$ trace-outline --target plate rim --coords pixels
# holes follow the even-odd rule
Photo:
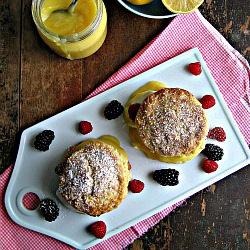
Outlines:
[[[140,12],[134,9],[127,4],[126,3],[124,0],[117,0],[122,6],[131,12],[138,15],[146,18],[157,19],[165,19],[174,17],[178,15],[178,14],[173,13],[168,15],[151,15]]]

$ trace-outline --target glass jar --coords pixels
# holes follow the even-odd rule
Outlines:
[[[106,37],[107,31],[107,15],[105,6],[102,0],[87,0],[89,1],[93,1],[93,3],[96,7],[95,15],[89,25],[81,31],[72,34],[62,35],[57,34],[49,30],[44,24],[44,20],[42,12],[43,5],[46,0],[32,0],[32,13],[33,19],[35,23],[39,34],[45,43],[56,53],[61,56],[71,60],[84,58],[89,56],[96,52],[102,45]],[[78,0],[78,4],[82,4],[85,0]]]

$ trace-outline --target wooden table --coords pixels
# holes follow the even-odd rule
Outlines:
[[[97,53],[84,60],[69,61],[59,57],[50,51],[39,38],[33,23],[30,10],[31,0],[1,1],[0,34],[0,60],[0,98],[1,104],[0,111],[0,160],[1,172],[15,160],[20,134],[26,128],[38,122],[70,107],[78,103],[115,72],[138,52],[161,31],[168,25],[171,19],[156,20],[144,18],[129,12],[116,1],[104,1],[106,5],[108,14],[108,33],[105,43]],[[245,250],[250,248],[249,205],[249,168],[245,168],[191,197],[185,204],[173,212],[126,249],[210,249],[236,249]],[[249,31],[250,13],[248,0],[227,0],[215,1],[207,0],[199,9],[205,17],[233,46],[249,60]]]

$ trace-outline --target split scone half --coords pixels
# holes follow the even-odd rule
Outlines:
[[[126,152],[120,147],[120,143],[114,136],[103,136],[97,139],[89,139],[69,148],[65,156],[65,160],[62,169],[59,174],[59,186],[57,191],[57,195],[64,204],[78,212],[87,214],[91,216],[100,216],[100,215],[111,211],[119,206],[127,195],[128,191],[128,184],[131,178],[130,166]]]
[[[129,133],[133,146],[143,151],[150,158],[169,163],[183,163],[194,158],[204,149],[206,138],[208,131],[208,122],[206,114],[200,102],[189,91],[179,88],[161,88],[159,91],[159,87],[162,87],[162,83],[156,82],[151,82],[141,88],[131,95],[125,107],[124,114],[125,121],[129,127]],[[136,102],[140,104],[135,118],[131,120],[129,112],[129,107]]]

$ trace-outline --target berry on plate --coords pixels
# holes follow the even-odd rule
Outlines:
[[[133,121],[135,121],[136,116],[139,109],[140,105],[139,103],[135,103],[130,105],[128,110],[129,118]]]
[[[153,175],[153,179],[161,185],[164,186],[174,186],[178,184],[179,182],[178,178],[179,174],[179,172],[177,170],[173,169],[162,169],[154,171]]]
[[[190,73],[196,76],[201,74],[202,70],[200,62],[194,62],[196,63],[191,63],[188,65],[188,69]]]
[[[104,114],[105,118],[109,120],[118,118],[123,112],[124,108],[120,102],[116,100],[112,100],[105,108],[104,110]]]
[[[205,156],[209,159],[214,161],[218,161],[221,160],[224,154],[224,152],[222,148],[216,145],[208,143],[208,144],[205,145],[205,149],[202,151]]]
[[[92,124],[90,122],[86,121],[81,121],[79,124],[79,129],[80,133],[84,135],[90,133],[93,129]]]
[[[52,199],[46,198],[42,200],[41,199],[40,205],[40,209],[41,213],[44,217],[46,221],[50,222],[55,221],[59,214],[59,209],[57,205]]]
[[[134,193],[140,193],[144,188],[144,183],[142,181],[135,179],[134,179],[129,182],[129,186],[128,186],[130,191]]]
[[[217,170],[218,169],[218,165],[215,161],[207,159],[205,159],[202,164],[202,166],[203,170],[207,173],[211,173]]]
[[[199,100],[202,105],[203,110],[204,109],[208,109],[214,106],[215,104],[215,98],[211,95],[205,95]]]
[[[223,128],[221,127],[215,127],[209,131],[208,134],[208,138],[212,139],[216,139],[218,141],[222,142],[226,140],[226,134]]]
[[[44,130],[36,136],[35,140],[34,145],[35,148],[41,151],[45,151],[49,150],[49,147],[53,140],[54,140],[55,136],[53,131],[51,130]]]
[[[100,239],[104,237],[106,234],[106,226],[105,222],[101,221],[97,221],[90,225],[89,229],[92,234],[97,238],[101,238]]]

